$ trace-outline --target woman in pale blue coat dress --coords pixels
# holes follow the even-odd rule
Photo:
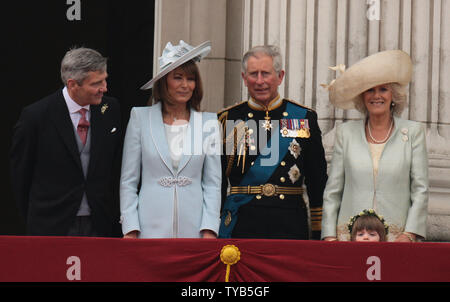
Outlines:
[[[332,161],[330,167],[329,176],[324,195],[322,230],[322,238],[326,240],[349,240],[350,236],[347,226],[350,218],[366,209],[373,209],[384,218],[389,227],[388,241],[409,242],[424,238],[426,234],[426,226],[428,195],[428,162],[424,127],[419,123],[398,118],[406,104],[406,86],[410,81],[412,73],[412,64],[409,55],[399,50],[379,52],[364,59],[345,71],[329,86],[330,100],[336,107],[343,109],[355,108],[365,114],[365,119],[345,122],[337,127]]]
[[[181,40],[179,45],[174,46],[169,42],[160,58],[160,73],[141,88],[146,89],[153,87],[152,97],[155,103],[151,106],[132,109],[125,137],[120,190],[120,200],[122,229],[125,238],[216,238],[220,222],[221,179],[220,140],[219,124],[215,113],[198,112],[203,93],[199,71],[194,61],[207,55],[211,49],[210,42],[206,42],[194,48]]]

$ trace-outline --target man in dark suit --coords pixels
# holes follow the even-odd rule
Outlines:
[[[22,214],[25,218],[29,235],[56,236],[118,236],[120,231],[119,220],[118,187],[121,152],[121,119],[119,103],[115,98],[103,96],[107,89],[107,65],[106,58],[96,51],[88,48],[76,48],[67,52],[61,63],[61,78],[66,87],[24,108],[15,127],[10,153],[11,171],[13,190]]]
[[[325,156],[316,112],[297,103],[280,97],[278,89],[284,77],[281,54],[276,46],[257,46],[248,51],[243,57],[242,76],[251,97],[250,100],[227,108],[217,114],[223,126],[224,150],[222,158],[223,179],[222,198],[222,216],[219,236],[224,238],[307,239],[312,235],[312,239],[320,239],[323,193],[327,179]],[[310,215],[304,199],[306,193],[302,185],[306,185]],[[307,217],[311,218],[310,224]]]

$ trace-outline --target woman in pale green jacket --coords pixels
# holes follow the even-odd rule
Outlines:
[[[426,226],[428,195],[428,164],[425,131],[420,123],[398,118],[406,104],[406,87],[411,80],[412,70],[412,63],[408,54],[399,50],[391,50],[378,53],[361,60],[339,76],[328,88],[331,102],[338,108],[347,109],[355,108],[365,114],[365,119],[346,122],[337,127],[333,156],[331,163],[328,180],[324,194],[322,229],[322,238],[327,241],[332,240],[346,241],[350,239],[347,224],[350,218],[366,209],[373,209],[384,218],[389,227],[388,241],[409,242],[424,238],[426,234]]]

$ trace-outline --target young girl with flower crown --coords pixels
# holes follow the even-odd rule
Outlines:
[[[370,209],[369,210],[365,210],[351,218],[348,224],[348,228],[351,235],[351,241],[370,241],[374,242],[387,241],[388,226],[385,222],[383,217],[378,215],[374,210]]]

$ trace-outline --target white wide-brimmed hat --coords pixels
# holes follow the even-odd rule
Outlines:
[[[352,65],[349,69],[345,70],[345,66],[339,65],[330,69],[342,71],[340,76],[329,85],[324,85],[329,91],[329,100],[335,106],[342,109],[351,109],[355,108],[355,103],[361,101],[362,93],[376,86],[389,83],[396,83],[402,86],[406,86],[411,81],[413,65],[410,57],[406,52],[399,50],[389,50],[377,53],[367,57]]]
[[[177,68],[183,64],[191,60],[199,61],[207,55],[208,55],[211,50],[211,41],[206,41],[196,47],[194,47],[186,43],[182,40],[180,40],[178,45],[172,45],[171,42],[167,43],[164,49],[161,57],[159,57],[159,72],[148,82],[139,89],[145,90],[152,88],[153,84],[158,80],[165,76],[171,71]]]

